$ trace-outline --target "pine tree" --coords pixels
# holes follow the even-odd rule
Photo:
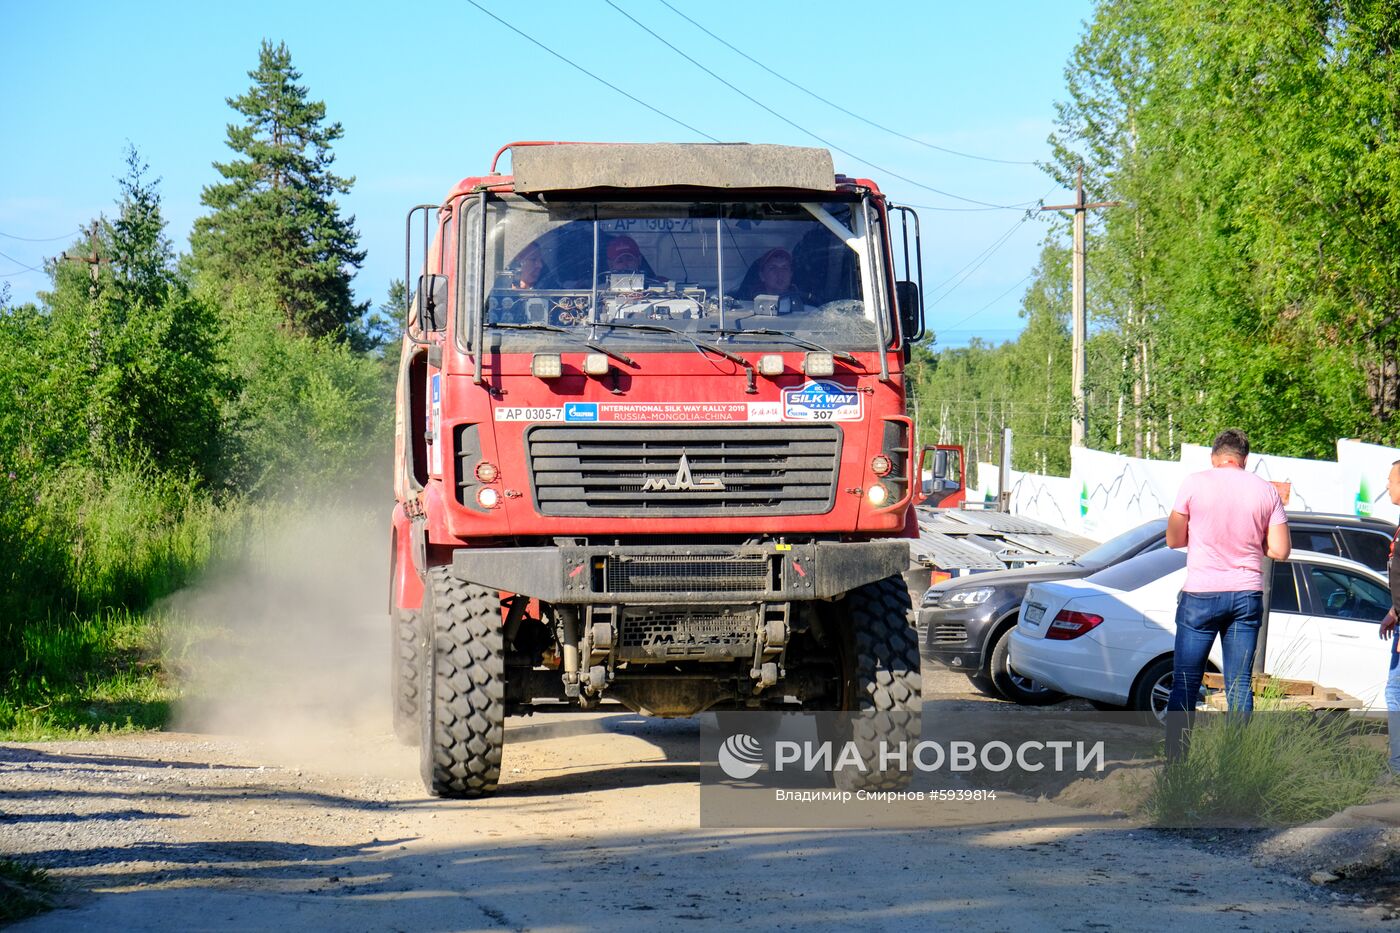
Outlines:
[[[369,306],[353,302],[349,280],[364,259],[353,217],[342,217],[335,197],[349,192],[355,178],[334,175],[332,144],[344,134],[340,123],[326,124],[326,104],[310,100],[285,44],[263,41],[251,89],[244,95],[226,100],[246,121],[227,126],[227,144],[243,158],[213,165],[226,181],[205,187],[201,200],[213,213],[196,221],[192,242],[196,268],[224,288],[243,286],[267,296],[281,310],[286,326],[297,333],[344,338]]]
[[[42,393],[45,455],[50,461],[86,463],[104,469],[140,462],[177,474],[213,479],[219,470],[220,406],[232,389],[218,366],[218,320],[208,307],[192,295],[176,268],[161,209],[157,182],[146,179],[147,167],[133,148],[128,150],[126,175],[120,181],[119,213],[114,221],[99,220],[81,251],[95,253],[100,261],[85,268],[69,261],[56,264],[53,291],[41,295],[49,310],[44,329],[52,364]]]

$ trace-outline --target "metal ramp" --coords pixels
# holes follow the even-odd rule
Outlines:
[[[971,571],[998,570],[1023,566],[1066,563],[1097,546],[1096,542],[1034,519],[999,512],[982,511],[917,509],[920,537],[911,543],[911,557],[916,564],[944,570]]]

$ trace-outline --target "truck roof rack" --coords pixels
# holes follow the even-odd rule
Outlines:
[[[597,188],[631,189],[682,186],[729,189],[778,188],[831,192],[836,186],[832,157],[827,149],[763,144],[687,144],[665,143],[627,144],[562,143],[512,145],[512,171],[515,190],[522,193]]]

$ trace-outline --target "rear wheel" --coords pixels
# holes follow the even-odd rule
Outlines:
[[[405,745],[416,745],[420,738],[419,711],[419,670],[420,614],[417,610],[393,608],[390,615],[391,635],[391,668],[392,722],[394,735]]]
[[[1151,663],[1143,670],[1133,688],[1131,695],[1129,708],[1139,712],[1150,713],[1159,721],[1164,721],[1173,683],[1173,657],[1167,656]]]
[[[454,578],[447,567],[430,569],[423,613],[423,638],[419,641],[422,733],[420,764],[425,787],[435,796],[466,798],[479,797],[496,792],[504,741],[504,709],[505,677],[503,628],[498,592]]]
[[[833,774],[837,788],[850,791],[899,789],[907,785],[910,775],[898,769],[880,770],[880,743],[893,750],[902,742],[911,748],[920,739],[921,673],[917,634],[912,622],[913,609],[908,589],[902,577],[897,575],[854,589],[836,604],[836,621],[843,682],[839,710],[860,715],[843,718],[832,739],[841,742],[854,742],[869,770],[840,770]]]
[[[1065,695],[1031,679],[1018,672],[1011,666],[1009,653],[1012,625],[1004,628],[996,634],[990,655],[990,678],[998,693],[1007,699],[1022,705],[1041,706],[1056,703],[1065,699]]]

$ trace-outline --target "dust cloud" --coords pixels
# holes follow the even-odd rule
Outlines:
[[[215,561],[197,584],[174,595],[160,607],[167,619],[164,655],[182,681],[182,696],[172,727],[183,731],[235,735],[248,738],[269,755],[287,765],[345,774],[374,771],[386,776],[408,776],[414,772],[414,753],[392,741],[390,719],[390,634],[388,616],[389,504],[374,506],[301,507],[271,510],[252,519],[227,558]]]

